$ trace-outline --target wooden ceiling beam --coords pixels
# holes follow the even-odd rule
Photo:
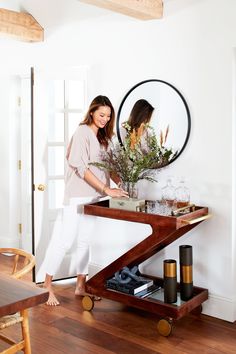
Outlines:
[[[163,17],[163,0],[79,0],[82,2],[90,4],[107,9],[112,11],[117,12],[143,20],[155,19],[159,19]]]
[[[32,42],[39,42],[44,40],[44,31],[40,24],[35,20],[33,16],[27,13],[17,12],[10,10],[0,8],[0,34],[2,34],[13,37],[20,40]]]

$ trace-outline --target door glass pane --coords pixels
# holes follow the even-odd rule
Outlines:
[[[61,208],[63,203],[64,191],[64,179],[59,179],[61,180],[49,180],[48,185],[48,191],[49,201],[48,199],[49,205],[49,209]]]
[[[49,142],[63,142],[64,140],[64,113],[52,113],[49,118],[49,127],[48,132]]]
[[[84,117],[82,113],[69,113],[68,116],[68,132],[69,140],[75,131],[77,127],[83,119]]]
[[[68,108],[71,109],[83,109],[84,107],[84,98],[85,100],[84,93],[84,82],[82,81],[68,80],[66,84],[66,91],[68,102]]]
[[[64,175],[64,146],[58,146],[54,147],[50,146],[49,148],[48,146],[48,170],[49,176],[62,175]]]

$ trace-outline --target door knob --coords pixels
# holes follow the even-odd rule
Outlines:
[[[39,191],[44,191],[45,189],[45,185],[41,184],[39,184],[37,188]]]

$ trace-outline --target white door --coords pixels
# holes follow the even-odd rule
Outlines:
[[[74,69],[61,70],[56,72],[51,71],[34,70],[33,103],[33,180],[34,187],[33,198],[33,233],[34,240],[33,247],[33,251],[36,257],[36,261],[35,278],[36,282],[43,282],[45,275],[45,255],[52,239],[53,229],[56,233],[59,229],[54,225],[57,217],[57,226],[61,224],[57,216],[60,212],[62,205],[64,188],[65,158],[66,148],[70,138],[78,124],[82,120],[87,103],[87,99],[86,95],[87,89],[87,72],[86,68],[72,68]],[[77,275],[75,274],[75,266],[76,260],[71,250],[62,261],[61,267],[53,279],[61,279]]]

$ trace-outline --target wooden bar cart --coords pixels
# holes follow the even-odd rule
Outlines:
[[[139,243],[89,279],[86,283],[86,291],[90,294],[95,295],[120,302],[126,305],[151,312],[164,317],[157,323],[157,328],[159,333],[164,336],[168,336],[172,331],[173,320],[177,320],[186,315],[190,312],[201,313],[201,304],[208,299],[208,290],[200,287],[194,287],[194,293],[192,298],[187,301],[181,301],[178,295],[178,301],[173,304],[165,303],[163,299],[163,290],[159,290],[151,295],[144,298],[142,298],[115,290],[107,289],[106,284],[107,280],[124,267],[132,267],[137,266],[195,227],[200,223],[210,217],[208,213],[208,208],[195,206],[190,209],[188,213],[178,216],[165,216],[139,211],[131,211],[109,208],[109,200],[105,200],[96,203],[85,205],[84,210],[85,214],[115,219],[148,224],[152,227],[152,234]],[[85,296],[82,301],[84,310],[92,310],[94,306],[93,296]],[[156,277],[143,274],[141,275],[150,278],[158,285],[163,286],[163,279]]]

